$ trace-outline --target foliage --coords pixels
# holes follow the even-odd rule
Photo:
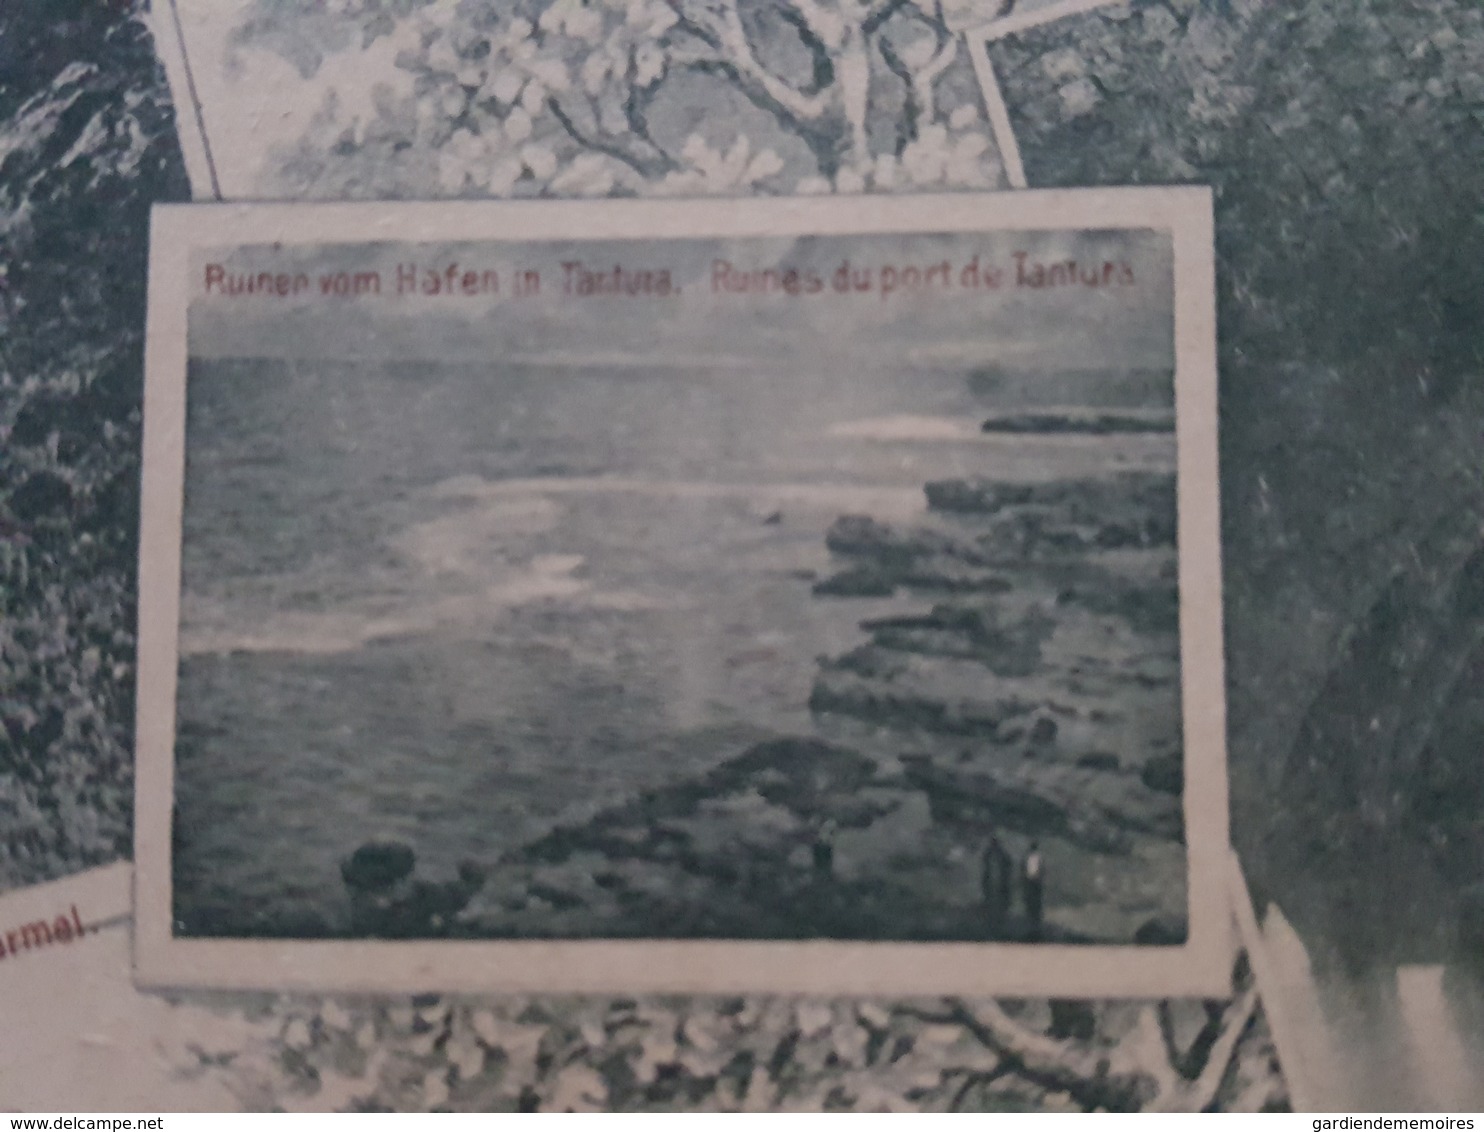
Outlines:
[[[316,128],[285,157],[282,179],[273,190],[318,195],[558,195],[700,194],[995,186],[1001,173],[987,135],[968,58],[947,22],[942,5],[889,0],[782,0],[767,5],[732,0],[528,0],[497,8],[461,0],[432,0],[395,19],[409,5],[377,0],[345,0],[345,18],[360,19],[366,41],[390,34],[401,47],[397,65],[412,77],[410,94],[380,90],[374,115],[355,114],[328,92]],[[283,5],[260,0],[257,22],[245,25],[243,43],[282,50]]]
[[[1249,986],[1227,1004],[939,1001],[889,1004],[865,1000],[547,998],[538,1000],[448,1001],[430,995],[411,1000],[279,999],[246,1021],[193,1011],[195,1073],[214,1075],[252,1110],[327,1111],[807,1111],[1204,1111],[1276,1111],[1288,1103],[1270,1037]]]
[[[127,853],[130,838],[134,572],[136,551],[140,376],[148,208],[154,199],[185,195],[167,98],[143,28],[124,13],[100,13],[95,6],[22,3],[0,13],[0,40],[24,62],[2,74],[0,130],[0,237],[6,246],[0,283],[0,788],[0,887],[56,876]]]

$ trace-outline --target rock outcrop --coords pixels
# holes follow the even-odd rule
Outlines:
[[[940,480],[926,485],[929,513],[911,526],[888,525],[863,516],[845,516],[829,530],[829,548],[846,565],[838,577],[889,578],[898,599],[922,598],[922,612],[862,619],[863,642],[848,652],[822,660],[809,703],[824,728],[843,719],[870,727],[862,748],[899,767],[899,781],[924,794],[934,823],[968,845],[992,832],[1052,840],[1091,873],[1108,867],[1132,877],[1148,867],[1144,852],[1166,854],[1184,840],[1174,476],[1141,471],[1093,479],[1024,483],[976,479]],[[1183,919],[1183,898],[1167,903],[1151,886],[1145,889],[1145,921]],[[940,584],[936,575],[957,579],[977,573],[996,579],[992,590]]]
[[[1028,412],[999,415],[985,420],[980,428],[987,433],[1054,435],[1062,434],[1100,435],[1172,433],[1175,428],[1173,413],[1114,413],[1110,412],[1088,413],[1049,413]]]
[[[891,595],[914,611],[861,618],[861,643],[843,654],[820,658],[809,701],[818,733],[762,741],[703,773],[664,785],[560,827],[501,858],[453,930],[478,936],[932,939],[1021,939],[1168,943],[1184,922],[1184,834],[1172,476],[1141,475],[1051,484],[944,481],[929,486],[930,513],[910,526],[859,515],[840,516],[825,538],[841,570],[813,590],[822,602]],[[1049,863],[1046,923],[1034,926],[1020,908],[1003,917],[986,908],[979,874],[983,847],[992,834],[1018,856],[1034,841]],[[1115,524],[1153,533],[1135,545],[1110,547],[1101,533]]]
[[[459,865],[456,880],[436,883],[415,877],[416,857],[413,847],[401,842],[372,842],[363,844],[341,864],[341,873],[351,901],[351,935],[387,938],[435,938],[452,933],[456,918],[485,883],[485,869],[474,862],[466,862]]]

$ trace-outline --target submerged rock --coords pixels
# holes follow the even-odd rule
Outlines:
[[[1163,580],[1147,583],[1124,579],[1110,574],[1063,588],[1057,595],[1058,606],[1076,606],[1094,614],[1120,617],[1136,631],[1146,633],[1178,633],[1179,613],[1178,589],[1176,582]]]
[[[937,604],[925,615],[874,619],[862,622],[861,628],[871,633],[878,644],[930,655],[973,656],[989,662],[1004,660],[1007,653],[1028,653],[1026,663],[1032,666],[1040,660],[1040,644],[1049,637],[1056,624],[1040,608],[1032,608],[1014,621],[1007,622],[993,604],[965,604]]]
[[[1152,433],[1173,433],[1175,426],[1173,413],[1116,413],[1108,412],[1089,414],[1031,412],[997,416],[983,421],[980,430],[986,433],[1023,434],[1027,433],[1104,435]]]
[[[942,532],[917,528],[901,529],[864,515],[848,514],[839,517],[826,532],[826,546],[836,554],[868,556],[879,560],[885,565],[895,564],[904,565],[917,557],[945,554],[973,562],[981,561],[972,545]]]
[[[981,478],[955,478],[928,482],[924,489],[930,511],[991,514],[1011,508],[1039,508],[1044,514],[1059,513],[1065,520],[1079,523],[1100,521],[1137,514],[1174,514],[1176,489],[1174,473],[1137,471],[1090,479],[1074,479],[1032,483],[1017,483]]]
[[[466,861],[459,864],[456,879],[446,882],[434,882],[414,878],[415,854],[411,847],[401,842],[370,842],[361,846],[342,864],[341,872],[351,896],[351,928],[354,935],[388,938],[426,938],[448,935],[455,929],[456,918],[485,884],[486,870],[476,862]]]
[[[1187,941],[1189,933],[1188,925],[1185,919],[1163,916],[1152,918],[1140,926],[1135,932],[1134,943],[1138,945],[1153,946],[1175,946],[1182,945]]]
[[[1154,756],[1147,760],[1140,771],[1140,779],[1149,789],[1169,794],[1180,795],[1183,791],[1183,756],[1179,751]]]
[[[811,592],[818,596],[853,597],[889,597],[895,592],[897,583],[891,573],[873,566],[855,566],[839,572],[834,575],[815,584]]]
[[[1043,746],[1054,742],[1058,733],[1058,724],[1048,716],[1040,716],[1034,723],[1028,737],[1030,744],[1037,746]]]
[[[1041,485],[1008,483],[983,480],[950,479],[926,483],[924,490],[929,508],[936,511],[976,513],[994,513],[1006,507],[1043,501],[1046,493]]]
[[[918,729],[952,735],[980,737],[993,742],[1008,741],[1002,729],[1007,721],[1023,715],[1035,705],[1011,698],[1001,702],[953,703],[905,690],[895,690],[888,684],[871,683],[860,679],[845,679],[846,673],[823,671],[815,681],[808,703],[811,712],[818,714],[836,713],[899,729]]]
[[[415,853],[412,847],[402,842],[366,842],[341,864],[341,874],[346,886],[355,891],[373,892],[389,888],[410,876],[415,868]]]
[[[827,795],[850,794],[866,785],[876,773],[875,762],[853,750],[818,740],[789,737],[757,744],[741,755],[725,764],[709,777],[713,786],[736,790],[745,786],[755,788],[760,797],[807,817],[824,810]]]
[[[938,768],[925,758],[908,756],[905,776],[908,783],[926,792],[935,815],[954,821],[979,821],[989,828],[1006,828],[1033,835],[1066,833],[1070,828],[1067,807],[1040,794],[1004,783],[999,777],[986,773],[955,773]]]

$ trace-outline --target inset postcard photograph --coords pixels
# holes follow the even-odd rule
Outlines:
[[[140,630],[137,976],[147,984],[349,989],[1166,995],[1224,993],[1230,972],[1210,201],[1204,189],[1123,189],[866,200],[184,206],[157,210],[152,250]]]

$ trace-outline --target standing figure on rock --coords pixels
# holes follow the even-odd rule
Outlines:
[[[1031,841],[1021,865],[1020,879],[1030,938],[1034,940],[1041,938],[1043,923],[1044,889],[1044,865],[1037,841]]]
[[[834,820],[825,820],[818,829],[812,847],[812,856],[814,871],[820,878],[829,878],[833,873],[834,845],[836,826]]]
[[[1001,930],[1011,912],[1013,860],[996,835],[991,834],[981,857],[981,893],[992,933]]]

